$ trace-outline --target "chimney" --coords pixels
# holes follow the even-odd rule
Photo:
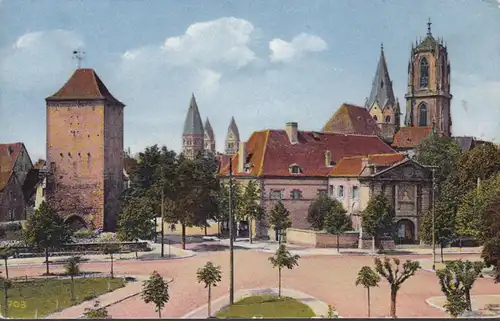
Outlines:
[[[286,132],[289,138],[291,144],[295,144],[298,143],[298,123],[296,122],[287,122],[286,125]]]
[[[324,154],[325,160],[325,167],[330,167],[332,166],[331,161],[332,163],[331,158],[331,152],[330,150],[326,150]]]
[[[247,158],[246,151],[246,142],[241,142],[239,143],[238,160],[238,172],[241,173],[245,171],[246,159]]]

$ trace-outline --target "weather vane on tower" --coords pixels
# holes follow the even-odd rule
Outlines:
[[[85,52],[80,50],[74,50],[73,53],[73,59],[77,59],[78,63],[78,68],[79,70],[81,66],[81,62],[85,57]]]

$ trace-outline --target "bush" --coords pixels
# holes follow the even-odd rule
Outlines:
[[[88,229],[81,229],[77,231],[72,235],[76,238],[79,239],[83,239],[92,238],[94,235],[92,231]]]

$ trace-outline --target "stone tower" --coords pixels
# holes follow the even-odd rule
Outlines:
[[[47,179],[46,199],[49,204],[72,225],[76,227],[101,228],[107,231],[114,231],[119,210],[123,179],[123,120],[124,104],[114,98],[93,69],[77,69],[70,78],[58,92],[46,99],[46,154],[49,171]]]
[[[232,117],[231,120],[227,133],[225,141],[225,154],[228,155],[234,155],[238,150],[239,145],[240,141],[239,131],[235,121],[234,117]]]
[[[452,96],[450,92],[450,75],[451,69],[447,49],[442,39],[435,39],[431,32],[431,23],[429,20],[427,36],[420,43],[416,42],[415,46],[412,45],[410,61],[408,67],[408,88],[405,97],[407,101],[406,110],[405,125],[410,127],[415,126],[431,126],[435,123],[436,131],[438,135],[451,137],[451,128],[452,124],[450,107]]]
[[[400,124],[400,116],[401,114],[398,100],[394,96],[392,82],[389,75],[388,69],[383,47],[382,45],[377,69],[374,77],[370,94],[365,103],[365,108],[367,108],[370,114],[381,130],[381,135],[383,139],[391,143],[395,134],[399,130]]]
[[[199,111],[194,94],[192,94],[187,115],[184,124],[182,139],[182,151],[185,157],[190,159],[194,159],[198,153],[204,151],[204,137],[205,135],[203,125]]]
[[[216,151],[216,144],[213,129],[207,116],[204,126],[204,145],[205,151],[211,152],[211,153],[215,155]]]

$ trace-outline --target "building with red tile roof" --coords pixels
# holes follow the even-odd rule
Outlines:
[[[413,151],[420,143],[425,137],[429,136],[432,132],[432,127],[403,127],[395,134],[394,139],[392,146],[393,148],[399,151]]]
[[[380,135],[381,131],[376,122],[372,117],[366,108],[361,107],[350,104],[344,103],[339,108],[323,127],[321,132],[333,133],[350,134],[373,135]]]

